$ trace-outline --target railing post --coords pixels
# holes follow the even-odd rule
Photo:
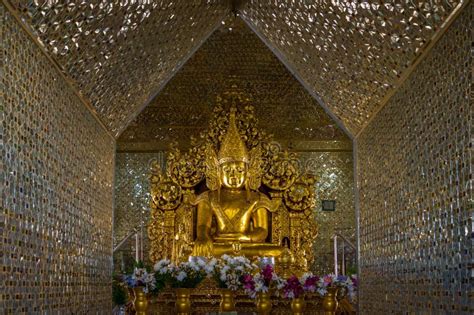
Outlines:
[[[343,238],[341,242],[342,246],[342,250],[341,263],[341,274],[344,275],[346,274],[345,265],[345,243]]]
[[[338,275],[338,262],[337,245],[337,235],[334,235],[334,272],[337,277]]]
[[[143,231],[143,221],[141,222],[140,237],[140,258],[142,262],[143,260],[143,242],[144,238]]]
[[[136,232],[135,237],[135,250],[136,248],[135,253],[135,259],[137,263],[139,260],[139,234],[140,233]]]

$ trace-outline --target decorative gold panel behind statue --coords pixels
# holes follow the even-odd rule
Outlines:
[[[282,240],[288,238],[292,254],[297,258],[296,267],[306,269],[313,259],[312,250],[317,231],[313,210],[315,201],[314,185],[316,178],[304,171],[296,155],[285,151],[267,135],[258,129],[253,107],[241,91],[233,90],[218,98],[213,118],[207,131],[200,135],[200,140],[192,139],[193,145],[188,152],[182,153],[175,146],[169,151],[166,173],[154,165],[151,171],[152,214],[148,229],[151,247],[150,257],[153,262],[166,257],[176,261],[187,260],[189,256],[218,256],[225,254],[267,257],[278,257],[283,249]]]

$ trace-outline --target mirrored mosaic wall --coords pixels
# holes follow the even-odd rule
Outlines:
[[[181,0],[175,1],[116,1],[33,1],[11,0],[12,6],[65,73],[74,81],[76,86],[90,101],[102,121],[113,134],[117,135],[141,109],[146,103],[174,73],[193,50],[200,45],[229,11],[229,2],[220,0],[198,1]]]
[[[333,244],[332,237],[336,232],[348,238],[352,244],[356,245],[356,222],[354,192],[353,157],[351,151],[343,151],[339,152],[299,152],[301,159],[309,159],[317,161],[314,165],[313,173],[317,176],[318,180],[316,187],[317,198],[316,209],[316,218],[318,225],[318,236],[315,243],[315,264],[312,269],[318,273],[330,273],[334,271]],[[354,271],[356,267],[355,262],[356,254],[354,249],[346,245],[346,254],[347,262],[346,266]],[[322,211],[322,200],[336,200],[336,211]]]
[[[339,152],[300,152],[301,159],[314,159],[318,161],[313,171],[320,179],[318,186],[317,184],[318,200],[316,207],[319,233],[315,249],[317,259],[313,270],[320,272],[330,272],[334,267],[333,263],[332,244],[330,238],[337,230],[351,239],[355,244],[355,214],[353,188],[354,184],[353,175],[353,160],[351,151],[341,151]],[[134,228],[139,227],[142,219],[145,223],[144,238],[145,236],[144,255],[147,259],[146,225],[148,221],[150,211],[149,202],[149,165],[151,160],[157,159],[164,165],[165,158],[163,152],[155,153],[116,153],[115,207],[114,228],[114,244],[119,244],[128,234],[133,233]],[[117,270],[123,260],[126,265],[134,255],[135,245],[135,240],[132,236],[114,255]],[[336,200],[336,212],[321,212],[321,200]]]
[[[472,131],[473,117],[471,96],[472,66],[471,52],[473,11],[471,2],[433,49],[428,57],[422,61],[409,79],[363,132],[358,141],[358,165],[360,192],[360,256],[361,273],[360,308],[367,314],[407,313],[422,314],[474,314],[474,306],[472,298],[473,226],[473,178]]]
[[[111,312],[112,230],[112,192],[114,153],[114,140],[108,136],[50,63],[7,11],[0,5],[3,67],[2,76],[2,94],[0,122],[0,150],[2,155],[0,229],[2,237],[0,288],[0,309],[2,314],[103,314]]]
[[[463,1],[442,0],[430,1],[411,0],[389,1],[349,1],[329,0],[307,1],[269,1],[249,0],[242,5],[241,16],[252,24],[273,47],[280,51],[305,82],[320,96],[330,109],[344,124],[351,133],[356,134],[364,126],[405,69],[410,66],[426,44],[451,14]]]
[[[154,153],[116,153],[116,159],[115,182],[115,202],[114,225],[114,246],[118,245],[122,240],[136,228],[141,226],[141,222],[145,222],[145,228],[144,230],[146,238],[146,227],[150,212],[150,191],[149,180],[150,170],[149,166],[151,161],[158,160],[164,168],[165,162],[165,156],[163,152],[158,152]]]
[[[119,148],[123,147],[127,151],[142,147],[147,148],[161,144],[161,150],[167,150],[170,141],[177,141],[182,147],[189,146],[190,136],[196,136],[206,128],[217,102],[217,98],[230,91],[238,92],[250,99],[259,121],[259,125],[281,142],[350,140],[311,95],[285,67],[272,52],[240,18],[229,18],[214,32],[147,107],[131,122],[117,140]]]

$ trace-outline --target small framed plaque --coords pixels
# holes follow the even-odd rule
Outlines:
[[[322,211],[335,211],[336,204],[336,200],[322,200]]]

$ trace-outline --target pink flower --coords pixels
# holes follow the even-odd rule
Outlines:
[[[319,281],[319,277],[315,276],[311,276],[306,279],[306,280],[303,287],[305,291],[314,292],[316,289],[317,282]]]
[[[332,277],[328,276],[330,275],[325,275],[327,276],[324,276],[323,280],[325,285],[330,285],[332,282]]]
[[[262,275],[266,286],[269,286],[271,281],[272,281],[273,275],[273,269],[272,265],[266,265],[261,272],[261,276]]]
[[[298,278],[294,275],[288,279],[286,284],[283,289],[284,293],[285,298],[297,298],[304,292],[303,287],[300,282]]]
[[[243,285],[244,289],[251,292],[255,290],[255,282],[252,275],[248,274],[244,274],[246,275],[243,275],[241,281]]]

